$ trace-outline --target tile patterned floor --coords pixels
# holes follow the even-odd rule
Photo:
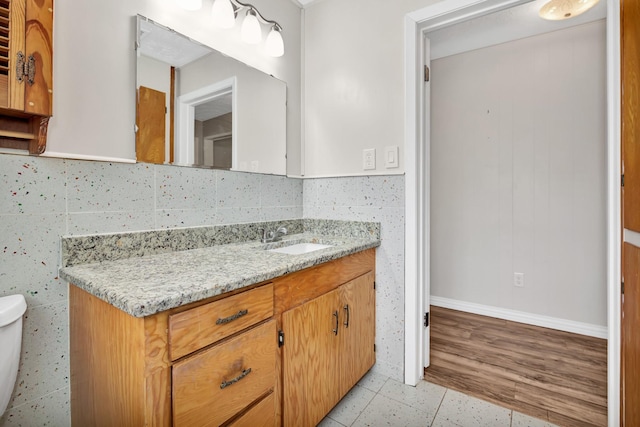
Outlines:
[[[386,377],[370,372],[353,388],[319,425],[321,427],[347,427],[380,426],[399,427],[403,426],[430,427],[555,427],[554,425],[528,416],[434,384],[423,381],[415,387],[408,386]]]

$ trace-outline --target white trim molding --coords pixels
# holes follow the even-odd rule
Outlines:
[[[573,333],[599,338],[607,339],[608,335],[608,329],[606,326],[596,325],[529,313],[520,311],[491,306],[451,299],[431,295],[431,305],[500,319]]]
[[[41,154],[40,157],[61,158],[61,159],[72,160],[99,161],[105,162],[120,163],[129,163],[131,164],[136,163],[136,159],[109,157],[91,155],[75,154],[56,152],[45,151],[45,153]]]

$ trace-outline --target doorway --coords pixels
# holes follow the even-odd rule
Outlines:
[[[457,1],[447,0],[408,15],[405,24],[406,56],[406,133],[405,154],[407,162],[406,175],[406,227],[405,256],[406,266],[405,287],[405,383],[414,384],[421,378],[422,362],[428,360],[428,327],[423,327],[425,308],[429,306],[429,282],[428,273],[429,236],[428,231],[430,212],[428,198],[422,197],[429,185],[429,175],[426,167],[429,163],[429,146],[428,133],[422,125],[421,118],[425,115],[420,90],[424,73],[422,66],[422,35],[429,26],[441,26],[490,13],[526,2],[522,1]],[[612,426],[618,424],[619,382],[619,302],[620,255],[619,190],[619,93],[619,32],[619,1],[609,0],[607,4],[607,164],[607,256],[608,330],[609,344],[608,357],[609,421]]]
[[[204,154],[204,138],[214,132],[205,130],[203,123],[211,121],[211,125],[216,129],[222,126],[223,130],[218,130],[214,133],[230,133],[232,141],[236,134],[236,121],[232,119],[234,109],[237,83],[235,77],[233,77],[199,89],[195,91],[177,97],[177,113],[176,132],[177,138],[175,150],[175,163],[181,165],[192,165],[197,164],[202,165]],[[232,144],[232,168],[236,167],[237,158],[234,144]],[[217,121],[211,119],[220,117]],[[195,124],[199,122],[199,129]]]

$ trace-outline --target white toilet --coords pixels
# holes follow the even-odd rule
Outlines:
[[[11,398],[16,380],[20,357],[22,336],[22,317],[26,310],[26,302],[23,295],[11,295],[4,297],[0,297],[0,404],[0,417],[4,413]]]

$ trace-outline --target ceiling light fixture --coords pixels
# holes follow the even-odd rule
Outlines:
[[[235,24],[236,18],[241,10],[246,10],[246,14],[242,20],[241,33],[242,40],[249,44],[259,44],[262,40],[262,24],[268,25],[271,29],[265,41],[265,50],[270,56],[279,57],[284,54],[284,44],[281,33],[282,27],[275,21],[269,20],[263,17],[259,11],[252,5],[243,3],[237,0],[214,0],[212,8],[212,19],[215,26],[222,28],[232,28]]]
[[[590,9],[597,4],[600,0],[551,0],[542,7],[539,12],[539,16],[548,20],[565,20],[579,15]]]

